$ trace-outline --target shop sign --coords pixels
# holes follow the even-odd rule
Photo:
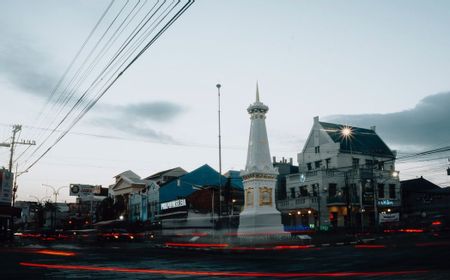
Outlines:
[[[399,213],[380,213],[379,216],[379,221],[380,223],[391,222],[398,222],[400,217]]]
[[[161,210],[165,210],[175,208],[186,206],[186,200],[184,199],[178,199],[180,200],[168,201],[170,202],[161,203]]]
[[[12,200],[12,183],[13,173],[12,173],[5,169],[1,170],[0,171],[0,203],[10,205]]]
[[[378,205],[383,206],[393,206],[394,204],[395,203],[391,200],[387,199],[382,199],[384,200],[378,200]]]

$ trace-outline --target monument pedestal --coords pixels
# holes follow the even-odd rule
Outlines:
[[[240,214],[238,233],[239,236],[250,235],[267,235],[284,234],[284,228],[281,222],[281,216],[279,212],[275,209],[269,208],[268,209],[260,208],[257,210],[254,208],[250,209],[247,209]]]

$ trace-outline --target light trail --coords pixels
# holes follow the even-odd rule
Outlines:
[[[185,247],[204,248],[224,248],[229,246],[229,244],[215,243],[175,243],[169,242],[164,244],[166,245],[164,246],[175,247]]]
[[[35,253],[48,255],[65,256],[75,256],[76,254],[77,253],[67,251],[63,251],[47,250],[39,250]]]
[[[70,270],[97,271],[108,272],[131,273],[149,274],[168,275],[202,276],[236,277],[276,277],[280,278],[311,277],[374,277],[379,276],[381,277],[390,276],[411,275],[428,273],[428,270],[393,271],[365,272],[285,272],[249,272],[227,271],[198,271],[180,270],[158,269],[133,268],[117,267],[105,267],[76,265],[68,265],[50,264],[38,263],[20,262],[20,266],[49,269]]]

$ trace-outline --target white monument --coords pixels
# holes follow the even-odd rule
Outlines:
[[[268,107],[261,102],[259,98],[259,90],[257,84],[256,95],[256,101],[249,106],[247,110],[250,115],[251,123],[246,168],[241,172],[244,188],[244,209],[240,214],[240,219],[238,231],[238,235],[255,234],[272,234],[283,233],[283,226],[281,222],[281,213],[276,209],[275,198],[275,194],[276,178],[278,174],[278,170],[274,168],[271,159],[266,128],[265,120]]]

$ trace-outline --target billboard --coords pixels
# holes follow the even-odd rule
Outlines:
[[[4,204],[11,205],[12,199],[12,189],[13,177],[13,173],[12,173],[5,169],[1,169],[3,170],[0,170],[0,204]]]
[[[70,196],[87,197],[100,194],[101,190],[101,186],[100,185],[94,186],[95,185],[79,184],[70,184],[69,190],[69,194]]]

